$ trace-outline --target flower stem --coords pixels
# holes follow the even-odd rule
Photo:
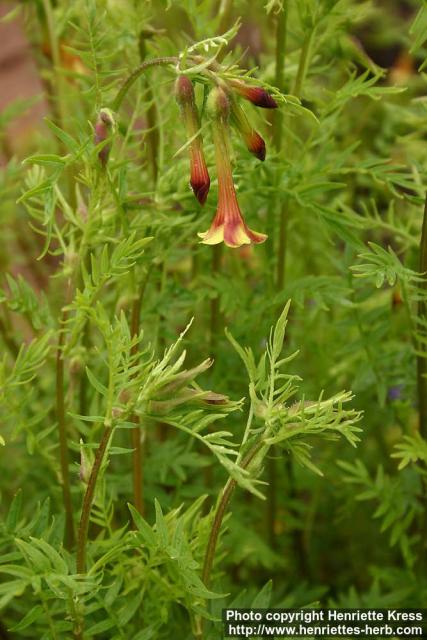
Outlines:
[[[119,109],[127,93],[136,80],[148,69],[153,66],[172,65],[177,64],[179,58],[175,57],[160,57],[145,61],[132,72],[125,81],[119,90],[111,105],[112,110],[117,112]]]
[[[64,367],[63,348],[65,340],[65,325],[67,318],[67,311],[64,306],[61,313],[59,335],[56,354],[56,414],[58,426],[60,459],[63,498],[66,522],[65,543],[68,548],[74,546],[74,525],[70,486],[69,459],[65,411],[64,372]]]
[[[420,432],[423,437],[427,437],[427,355],[422,345],[418,343],[417,370],[418,402],[419,402],[419,426]],[[419,271],[424,276],[420,287],[424,294],[419,301],[418,306],[418,317],[423,321],[427,321],[427,304],[425,298],[427,291],[427,279],[426,275],[427,269],[427,193],[426,196],[424,209],[420,248]],[[425,338],[427,334],[425,327],[422,324],[419,330]]]
[[[112,433],[112,427],[105,427],[102,437],[95,455],[95,459],[92,468],[84,497],[78,533],[77,550],[77,564],[76,562],[77,573],[85,573],[86,569],[86,549],[90,516],[93,498],[99,473],[105,454],[110,437]]]
[[[218,293],[211,299],[210,312],[210,330],[211,353],[214,358],[216,352],[218,335],[220,328],[220,317],[219,296]],[[212,258],[212,273],[214,277],[220,272],[221,267],[222,249],[222,244],[213,245]]]

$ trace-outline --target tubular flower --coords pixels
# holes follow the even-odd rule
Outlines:
[[[267,236],[249,229],[242,216],[237,199],[232,176],[232,170],[230,158],[228,121],[230,110],[230,104],[227,95],[221,88],[217,87],[210,94],[208,102],[208,108],[213,118],[213,135],[218,182],[218,202],[216,214],[209,230],[198,234],[204,244],[214,245],[223,241],[228,247],[237,248],[244,244],[261,243],[265,241]]]
[[[190,139],[190,167],[191,173],[190,180],[190,184],[195,195],[201,205],[205,205],[210,186],[210,179],[204,156],[202,144],[202,137],[198,132],[200,128],[199,118],[195,102],[194,89],[191,80],[185,76],[181,76],[176,80],[175,92],[177,101],[181,108],[187,135]]]
[[[232,99],[231,104],[231,122],[239,132],[248,150],[260,160],[264,162],[266,154],[266,149],[264,140],[252,127],[244,111],[236,101]]]
[[[278,107],[277,103],[271,95],[267,91],[260,87],[255,87],[247,84],[240,80],[230,80],[229,84],[233,89],[235,91],[244,98],[253,103],[254,105],[262,108],[273,109]]]

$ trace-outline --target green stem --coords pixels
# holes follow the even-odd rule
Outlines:
[[[287,199],[285,200],[280,214],[279,231],[279,241],[276,280],[276,286],[279,293],[283,288],[285,280],[288,228],[289,215]],[[306,34],[301,51],[297,72],[292,93],[297,97],[300,98],[307,72],[310,57],[312,41],[314,31],[313,29]],[[283,59],[285,52],[284,45],[285,47],[284,39],[286,35],[286,22],[283,26],[278,24],[277,33],[277,37],[283,40],[277,43],[276,54],[276,78],[283,83]],[[281,119],[278,139],[282,146],[282,133],[283,121]],[[286,15],[284,11],[284,15],[282,20],[286,20]],[[281,151],[281,146],[276,149]]]
[[[287,249],[287,243],[289,214],[287,201],[286,199],[280,212],[279,231],[279,241],[277,265],[276,284],[276,288],[278,292],[283,290],[285,279],[285,273]]]
[[[159,166],[159,130],[157,124],[159,120],[156,106],[154,91],[146,78],[147,94],[147,101],[150,105],[146,113],[148,131],[145,135],[148,144],[147,145],[148,159],[154,185],[156,185],[158,180]]]
[[[42,0],[46,21],[53,65],[53,80],[50,84],[50,93],[52,97],[52,108],[57,119],[61,129],[66,130],[67,116],[67,98],[65,94],[65,80],[61,68],[61,64],[60,47],[55,28],[55,17],[52,9],[51,0]],[[77,207],[76,194],[74,187],[74,176],[73,167],[70,165],[65,168],[65,174],[67,182],[69,200],[72,210]],[[59,140],[59,146],[63,155],[66,155],[69,151],[63,142]]]
[[[216,351],[218,334],[220,329],[220,305],[219,295],[218,293],[211,299],[210,310],[210,331],[211,353],[213,357]],[[212,273],[214,277],[220,273],[222,253],[222,245],[218,244],[213,246],[212,257]]]
[[[274,527],[277,503],[277,476],[276,461],[273,453],[267,460],[267,474],[268,478],[266,523],[268,538],[273,549],[276,547],[276,537]],[[288,12],[285,7],[277,17],[276,30],[275,75],[276,86],[283,91],[284,87],[284,74],[286,47],[287,21]],[[279,216],[279,237],[276,278],[276,289],[279,293],[283,289],[286,257],[288,215],[287,202],[285,201],[282,206]],[[274,145],[278,155],[282,151],[283,139],[283,116],[278,109],[274,116],[273,125]],[[277,189],[280,178],[280,173],[277,169],[275,179]],[[276,198],[275,211],[278,203]]]
[[[223,520],[235,488],[237,483],[231,476],[227,481],[222,491],[218,501],[206,549],[202,574],[202,580],[206,588],[209,588],[211,573],[215,556],[216,548]],[[247,469],[254,458],[263,445],[263,441],[261,440],[254,444],[242,461],[240,465],[240,469]],[[197,630],[195,634],[196,640],[201,640],[203,637],[203,619],[197,619]]]
[[[314,32],[314,29],[312,29],[306,34],[301,51],[297,73],[294,84],[293,91],[292,90],[293,95],[299,98],[301,97],[303,87],[310,59],[312,41]]]
[[[62,127],[65,120],[66,107],[63,98],[63,78],[60,71],[61,65],[59,44],[55,29],[55,21],[50,0],[43,0],[43,7],[45,15],[51,53],[53,66],[54,86],[57,99],[58,114],[61,127]]]
[[[275,70],[275,85],[280,91],[284,91],[284,82],[285,60],[286,47],[287,21],[288,12],[285,6],[277,17],[276,30]],[[273,137],[274,145],[277,151],[281,151],[282,145],[283,121],[283,115],[281,109],[274,110],[273,129]]]
[[[419,411],[419,426],[420,432],[423,437],[427,437],[427,357],[424,344],[418,344],[418,350],[419,354],[417,357],[417,378]],[[426,300],[427,290],[427,279],[426,275],[427,269],[427,195],[426,193],[420,247],[419,272],[424,275],[420,288],[422,289],[423,295],[418,304],[418,317],[425,322],[427,321],[427,304]],[[423,324],[419,330],[423,337],[427,339],[427,332]]]
[[[80,415],[86,415],[88,402],[88,389],[87,378],[84,365],[80,373],[79,396],[79,411]],[[90,328],[89,323],[90,322],[86,321],[82,330],[82,346],[84,349],[84,353],[88,355],[90,343]]]
[[[285,7],[278,17],[276,31],[275,81],[276,85],[283,92],[285,56],[286,50],[287,17],[288,13]],[[279,221],[279,240],[276,279],[276,288],[279,292],[283,289],[284,283],[286,258],[288,215],[288,206],[287,201],[285,201],[280,212]],[[273,127],[275,148],[278,153],[281,152],[283,144],[283,115],[278,109],[274,116]],[[279,178],[278,171],[276,178]]]
[[[229,503],[237,483],[233,478],[229,478],[222,491],[221,497],[218,502],[205,554],[202,576],[202,579],[207,589],[209,587],[210,579],[217,543],[221,528],[222,523]],[[261,440],[252,446],[240,465],[240,469],[247,469],[254,458],[263,445],[263,441]]]
[[[112,110],[117,112],[119,109],[127,93],[136,80],[148,69],[154,66],[171,65],[175,65],[179,62],[177,57],[159,57],[144,62],[132,72],[122,85],[113,101],[111,105]]]
[[[288,244],[289,206],[287,197],[280,212],[276,280],[276,290],[279,294],[283,290],[285,283],[287,250]],[[269,482],[267,508],[267,522],[270,544],[274,549],[276,545],[276,538],[274,528],[274,523],[276,514],[277,494],[276,462],[273,454],[268,460],[268,476]],[[301,51],[297,72],[292,93],[300,99],[310,59],[312,40],[314,31],[312,28],[305,36]],[[276,84],[282,89],[283,81],[286,29],[286,14],[284,10],[282,17],[277,26],[276,53]],[[306,573],[306,567],[303,543],[301,532],[296,530],[292,536],[295,555],[298,559],[302,575]],[[297,495],[294,477],[292,460],[287,464],[288,486],[288,497],[291,503]],[[277,145],[276,150],[280,152],[283,145],[287,146],[282,134],[283,120],[279,120],[280,125],[276,123],[276,128],[280,126],[275,138]]]
[[[231,16],[232,16],[233,4],[233,0],[221,0],[218,13],[219,19],[219,24],[217,33],[221,34],[227,31]],[[226,54],[226,49],[221,52],[223,54],[219,58],[223,58]]]
[[[64,368],[63,350],[65,339],[65,325],[67,318],[67,311],[64,306],[61,313],[59,333],[56,355],[56,409],[59,437],[60,463],[61,470],[63,498],[66,521],[65,543],[68,548],[74,546],[74,524],[70,485],[69,460],[67,433],[65,414]]]
[[[55,629],[49,607],[47,604],[45,597],[42,591],[41,600],[42,604],[48,624],[50,631],[52,640],[57,640],[58,636]]]
[[[136,425],[132,430],[133,464],[133,499],[135,508],[143,515],[144,511],[143,484],[143,444],[141,440],[141,428],[139,416],[135,414],[130,418]],[[140,326],[140,316],[142,303],[144,296],[150,272],[148,271],[141,285],[139,294],[135,299],[132,306],[131,319],[131,334],[133,338],[139,334]],[[132,354],[136,355],[139,346],[136,343],[132,348]]]
[[[77,547],[77,561],[76,563],[77,573],[82,574],[86,572],[86,550],[90,517],[91,509],[97,481],[109,440],[113,430],[113,427],[105,427],[102,437],[95,455],[95,459],[92,467],[83,502],[81,516],[79,525]]]

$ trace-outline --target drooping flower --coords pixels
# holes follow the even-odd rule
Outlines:
[[[233,89],[235,91],[240,95],[254,104],[254,105],[262,108],[273,109],[278,107],[277,103],[271,95],[266,90],[261,87],[251,86],[240,80],[234,79],[229,81],[229,83]]]
[[[236,101],[233,99],[230,101],[231,105],[231,122],[236,128],[238,130],[244,141],[248,150],[260,160],[264,162],[266,154],[266,147],[263,139],[254,129],[250,123],[244,111]]]
[[[210,179],[203,152],[203,143],[202,138],[199,132],[200,126],[199,116],[195,102],[194,88],[190,79],[185,76],[181,76],[176,80],[175,93],[177,101],[181,108],[182,113],[187,135],[190,141],[189,147],[190,155],[190,183],[193,191],[200,204],[204,205],[206,201],[210,186]]]
[[[94,144],[97,145],[108,140],[108,139],[114,131],[115,123],[112,112],[106,108],[100,110],[95,126]],[[102,147],[98,153],[98,157],[103,167],[106,166],[111,149],[111,143],[106,141],[106,144]]]
[[[247,244],[264,242],[268,236],[249,229],[244,220],[240,210],[233,182],[229,143],[229,127],[230,101],[224,90],[220,86],[212,90],[208,100],[208,109],[212,117],[212,126],[218,182],[218,204],[214,219],[208,231],[198,234],[204,244],[214,245],[223,242],[228,246],[234,248]]]

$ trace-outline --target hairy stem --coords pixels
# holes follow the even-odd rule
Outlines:
[[[91,509],[98,476],[102,465],[109,440],[112,433],[112,427],[105,427],[102,437],[97,449],[83,501],[82,509],[78,532],[77,551],[77,560],[76,565],[77,573],[83,574],[86,570],[86,550],[90,517]]]
[[[66,521],[65,543],[68,548],[73,547],[75,537],[70,485],[69,462],[68,444],[65,411],[64,369],[63,349],[65,340],[65,325],[67,318],[67,311],[64,306],[61,313],[59,335],[56,354],[56,413],[58,426],[60,459],[63,498]]]
[[[417,378],[419,411],[419,426],[420,432],[423,437],[427,437],[427,359],[424,346],[419,343],[418,348],[419,355],[417,357]],[[427,195],[426,193],[420,247],[419,272],[424,275],[423,280],[420,286],[425,295],[427,292],[427,279],[426,275],[427,269]],[[418,303],[418,316],[423,322],[427,322],[427,305],[424,295]],[[422,324],[419,330],[423,337],[427,339],[427,332],[425,326]]]
[[[111,105],[112,110],[118,111],[127,93],[136,80],[149,68],[155,66],[175,65],[178,61],[178,57],[160,57],[145,61],[131,73],[120,88]]]

